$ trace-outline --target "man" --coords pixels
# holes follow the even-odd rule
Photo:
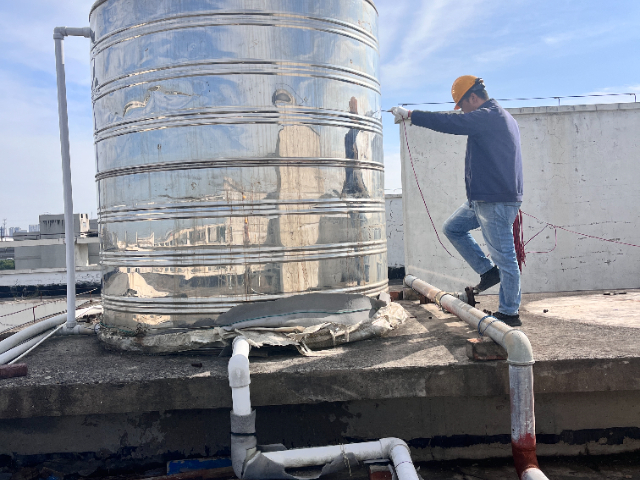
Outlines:
[[[500,283],[499,310],[493,316],[511,326],[520,326],[519,309],[521,297],[519,269],[513,239],[513,224],[520,207],[523,195],[523,180],[519,128],[513,117],[500,106],[496,100],[489,98],[482,79],[466,74],[455,80],[452,87],[452,95],[456,110],[461,109],[464,115],[421,111],[409,111],[401,107],[395,107],[391,110],[397,123],[409,120],[412,124],[440,132],[468,136],[465,161],[465,177],[467,201],[448,218],[443,228],[445,234],[460,254],[481,277],[480,282],[473,290],[478,293]],[[485,255],[468,231],[481,228],[491,259]]]

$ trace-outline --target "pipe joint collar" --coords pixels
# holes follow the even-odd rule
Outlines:
[[[416,280],[416,277],[412,275],[406,275],[404,278],[404,285],[405,285],[410,288],[414,288],[412,286],[414,281]]]
[[[76,325],[72,327],[65,325],[60,329],[60,335],[88,335],[97,333],[97,329],[98,325],[95,327],[87,327],[83,325],[80,325],[76,323]]]
[[[441,291],[439,291],[435,296],[434,301],[436,304],[437,305],[442,308],[441,300],[444,296],[449,295],[453,297],[453,298],[457,298],[455,296],[447,292]]]
[[[251,414],[243,416],[244,415],[237,415],[232,411],[230,415],[231,425],[231,434],[241,434],[246,435],[255,434],[256,411],[253,409]]]
[[[54,28],[53,37],[54,39],[59,40],[63,39],[66,35],[66,27],[56,27]]]
[[[511,329],[504,334],[502,343],[508,354],[507,363],[511,365],[522,366],[531,365],[535,363],[533,356],[532,348],[527,336],[521,330]]]

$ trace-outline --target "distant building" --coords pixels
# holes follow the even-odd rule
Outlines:
[[[53,215],[39,215],[39,231],[41,235],[41,238],[64,238],[65,234],[65,223],[63,214]],[[88,214],[74,214],[74,231],[76,236],[81,235],[88,235],[90,228],[90,224]]]
[[[16,242],[14,258],[16,270],[51,268],[66,268],[66,249],[64,241],[65,233],[65,223],[63,214],[55,215],[39,215],[39,225],[30,225],[30,232],[19,231],[12,237]],[[97,228],[97,222],[89,220],[88,214],[74,214],[74,231],[76,240],[75,251],[75,260],[76,266],[85,266],[98,264],[99,259],[99,242]]]
[[[22,231],[21,227],[11,227],[8,229],[9,235],[10,236],[14,236],[15,233],[20,232],[27,232],[23,230]]]

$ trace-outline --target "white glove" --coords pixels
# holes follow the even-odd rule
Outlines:
[[[394,107],[391,109],[391,113],[393,114],[395,118],[394,123],[397,124],[401,123],[404,120],[408,120],[409,118],[409,111],[406,109],[402,107],[398,106],[399,107]]]

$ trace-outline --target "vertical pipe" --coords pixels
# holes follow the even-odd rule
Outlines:
[[[56,28],[54,34],[56,65],[59,121],[63,180],[64,210],[67,278],[67,317],[66,328],[71,329],[76,326],[75,313],[75,247],[72,192],[70,161],[70,150],[66,91],[66,83],[64,61],[64,35]]]
[[[534,413],[533,370],[531,365],[509,365],[510,394],[511,408],[511,429],[512,449],[515,466],[519,477],[523,479],[523,474],[530,469],[539,469],[536,454],[535,420]]]

